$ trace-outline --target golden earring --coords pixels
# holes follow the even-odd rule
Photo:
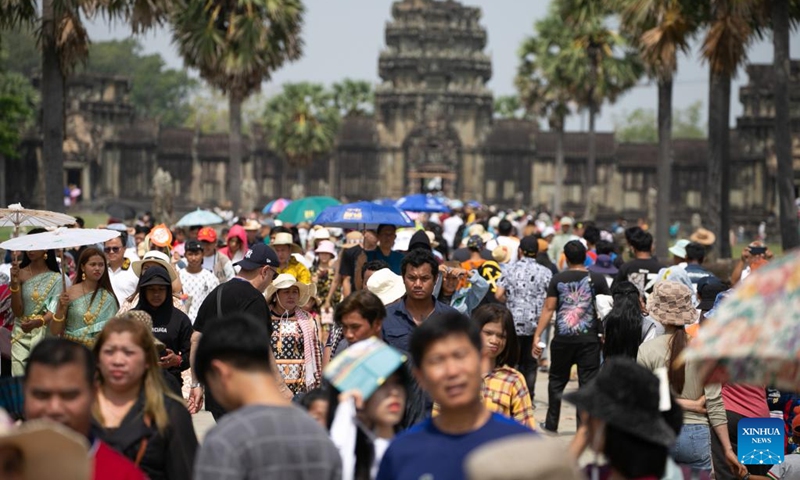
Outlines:
[[[44,260],[47,260],[48,258],[48,256],[46,252],[43,257]]]
[[[82,281],[85,281],[86,280],[86,276],[85,272],[83,272],[81,277]]]

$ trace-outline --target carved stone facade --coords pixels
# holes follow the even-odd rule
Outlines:
[[[480,25],[480,10],[449,0],[396,0],[385,33],[386,47],[377,61],[381,82],[376,88],[374,116],[348,116],[342,124],[333,154],[315,160],[306,173],[306,195],[331,195],[354,201],[438,190],[449,196],[515,208],[550,207],[555,187],[555,133],[539,131],[536,122],[492,119],[492,94],[485,85],[491,76],[491,60],[484,52],[488,35]],[[127,98],[130,85],[124,78],[80,77],[68,81],[65,182],[80,185],[85,199],[100,203],[117,199],[144,207],[150,203],[153,176],[159,167],[173,178],[175,211],[220,203],[227,198],[228,135],[202,134],[191,129],[160,128],[152,120],[136,118]],[[738,92],[744,111],[731,135],[732,173],[731,205],[735,222],[759,221],[777,209],[775,181],[776,163],[773,151],[773,116],[771,65],[749,65],[749,83]],[[631,219],[647,215],[648,191],[656,186],[657,145],[618,143],[610,132],[598,132],[596,138],[598,188],[591,203],[601,221],[622,216]],[[671,196],[673,217],[688,224],[694,214],[703,212],[708,147],[705,140],[674,140],[674,169]],[[296,174],[278,154],[267,149],[267,133],[254,124],[244,142],[243,172],[256,183],[247,188],[257,207],[278,196],[290,196]],[[24,142],[22,159],[6,161],[7,202],[22,201],[25,206],[41,206],[41,136],[33,135]],[[586,173],[587,133],[566,132],[564,143],[566,165],[563,198],[564,209],[583,214],[588,194],[582,186]],[[800,60],[791,65],[791,122],[796,185],[800,185]]]

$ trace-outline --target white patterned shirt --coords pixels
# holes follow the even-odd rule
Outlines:
[[[506,289],[506,305],[513,316],[517,335],[532,336],[534,333],[545,302],[548,286],[552,278],[552,272],[547,268],[541,265],[533,258],[524,257],[515,262],[507,265],[497,285]]]
[[[219,282],[215,275],[207,270],[201,269],[199,273],[191,273],[184,269],[180,269],[179,275],[183,288],[183,292],[189,297],[187,300],[189,307],[187,313],[193,324],[199,309],[208,294],[218,286]]]

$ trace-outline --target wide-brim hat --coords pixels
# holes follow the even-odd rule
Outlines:
[[[156,263],[162,266],[168,273],[171,281],[174,281],[179,277],[168,257],[165,253],[158,251],[148,251],[141,260],[136,261],[132,263],[132,270],[137,277],[141,277],[142,266],[146,263]]]
[[[642,440],[669,448],[675,443],[676,435],[660,411],[660,383],[658,377],[632,359],[616,356],[607,359],[603,366],[592,381],[578,390],[564,395],[563,399],[575,405],[577,410],[586,412],[591,416],[599,419],[624,432]]]
[[[562,443],[556,440],[528,434],[520,434],[489,442],[471,452],[467,457],[464,464],[468,480],[580,480],[584,478]],[[536,456],[530,453],[536,451]]]
[[[298,245],[293,242],[292,234],[284,232],[276,233],[270,244],[272,247],[280,245],[287,245],[291,246],[291,253],[298,253],[302,254],[303,252],[302,248]]]
[[[367,281],[366,286],[369,291],[378,296],[384,305],[388,305],[398,300],[406,294],[406,290],[405,285],[401,276],[396,274],[390,269],[384,268],[373,273]]]
[[[298,300],[297,307],[299,308],[307,304],[310,298],[313,294],[310,285],[300,282],[291,274],[279,274],[267,288],[265,295],[268,301],[274,296],[278,290],[288,289],[295,286],[298,288],[300,296]]]
[[[692,242],[698,243],[704,246],[710,246],[715,243],[716,237],[714,233],[704,228],[699,228],[690,236],[689,240]]]
[[[363,240],[363,234],[358,231],[350,231],[345,236],[344,244],[342,246],[343,249],[348,249],[362,244]]]
[[[663,325],[682,326],[692,324],[698,319],[699,315],[695,305],[693,303],[693,290],[681,283],[675,281],[665,280],[655,284],[653,291],[648,300],[647,307],[652,318]]]
[[[65,480],[83,480],[90,478],[91,466],[89,454],[89,445],[86,438],[59,424],[44,420],[35,420],[26,422],[18,427],[12,427],[0,426],[0,448],[9,447],[21,451],[23,466],[22,479],[27,480],[56,479]]]
[[[511,254],[507,246],[499,245],[492,250],[492,256],[495,261],[499,263],[508,263],[511,258]]]
[[[257,231],[261,229],[261,224],[257,221],[252,219],[248,219],[244,224],[243,227],[245,231]]]
[[[335,245],[332,241],[328,240],[322,240],[315,250],[315,253],[319,254],[322,253],[330,253],[334,258],[337,254],[336,250]]]

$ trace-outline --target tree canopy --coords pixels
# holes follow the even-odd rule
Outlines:
[[[630,112],[624,112],[623,114],[614,116],[615,135],[618,142],[647,143],[658,143],[657,119],[655,109],[637,108]],[[683,109],[674,109],[672,115],[672,138],[704,139],[707,135],[707,129],[702,117],[702,102],[698,101]]]

